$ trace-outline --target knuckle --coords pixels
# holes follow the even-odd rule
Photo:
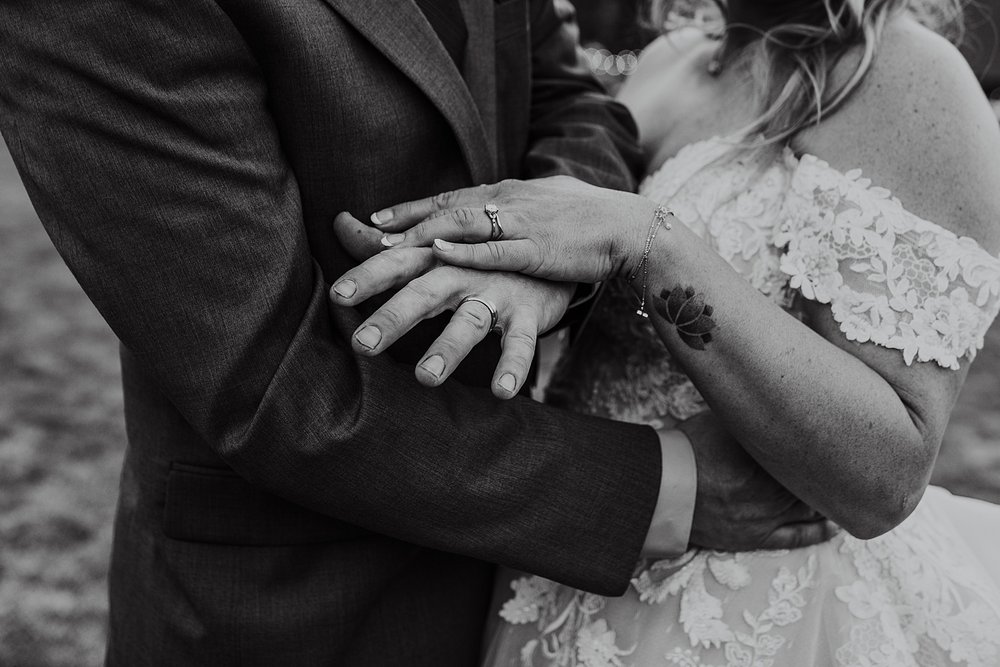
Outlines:
[[[454,194],[450,191],[446,191],[433,196],[431,199],[432,206],[436,209],[446,209],[450,207],[450,205],[454,198]]]
[[[341,280],[352,280],[359,286],[371,287],[372,285],[376,284],[381,273],[377,268],[378,263],[372,258],[361,264],[342,276]]]
[[[506,333],[504,338],[505,344],[512,345],[529,350],[533,350],[536,343],[536,334],[528,329],[520,326],[516,327],[512,327]]]
[[[458,324],[480,331],[485,331],[489,326],[491,319],[489,315],[484,307],[471,307],[468,305],[457,311],[454,318]]]
[[[439,293],[437,287],[432,281],[426,277],[420,277],[410,282],[401,289],[399,294],[404,297],[409,297],[422,303],[431,301],[439,297]]]
[[[473,330],[467,328],[455,326],[453,321],[451,326],[449,326],[435,342],[434,347],[437,353],[445,359],[447,367],[452,367],[454,361],[464,358],[469,351],[479,342],[479,338]]]
[[[520,353],[506,348],[505,363],[505,368],[514,372],[516,376],[524,377],[529,371],[531,363],[531,354],[524,351]]]
[[[391,306],[383,306],[369,321],[383,331],[383,333],[400,329],[404,325],[405,317],[395,308]]]
[[[406,265],[408,257],[404,250],[406,249],[387,249],[374,257],[372,261],[372,268],[377,272],[381,274],[385,273],[398,274],[402,272]]]
[[[491,194],[494,196],[499,196],[503,193],[516,190],[518,186],[519,182],[517,179],[503,179],[491,187]]]
[[[434,343],[433,348],[428,350],[427,356],[437,355],[441,356],[445,361],[446,367],[451,367],[453,360],[460,356],[460,350],[469,346],[462,343],[461,336],[456,336],[454,332],[444,332]]]
[[[478,222],[477,217],[473,211],[463,207],[462,209],[458,209],[453,212],[453,219],[459,228],[467,232],[474,230]]]

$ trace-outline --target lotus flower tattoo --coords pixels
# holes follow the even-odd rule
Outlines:
[[[713,308],[705,303],[704,295],[697,293],[692,286],[683,287],[679,285],[671,290],[663,290],[655,306],[657,311],[669,322],[677,327],[678,334],[682,341],[690,347],[697,350],[704,350],[713,337],[710,332],[718,326],[711,317]]]

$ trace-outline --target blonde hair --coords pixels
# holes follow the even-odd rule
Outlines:
[[[743,147],[753,148],[782,145],[802,129],[818,123],[844,103],[860,84],[872,65],[885,24],[892,16],[908,11],[921,23],[957,42],[963,37],[962,0],[769,0],[775,8],[771,27],[765,29],[728,22],[726,0],[652,0],[653,23],[665,31],[683,25],[696,25],[706,31],[726,35],[734,29],[742,29],[758,35],[740,48],[739,54],[749,65],[761,114],[737,134],[751,141]],[[843,57],[860,45],[861,56],[845,83],[834,87],[830,75]]]

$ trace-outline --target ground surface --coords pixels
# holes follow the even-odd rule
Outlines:
[[[124,443],[116,343],[111,333],[56,254],[36,218],[5,150],[0,144],[0,665],[7,667],[83,667],[100,664],[104,638],[106,566],[118,474]],[[1000,328],[994,327],[989,345],[970,376],[940,461],[938,480],[960,492],[1000,501]]]

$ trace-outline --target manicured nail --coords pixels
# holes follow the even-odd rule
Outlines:
[[[402,242],[405,238],[405,234],[390,234],[382,237],[381,242],[383,246],[388,247],[392,247]]]
[[[357,292],[357,286],[355,282],[351,280],[345,280],[338,283],[334,286],[334,291],[343,298],[350,298]]]
[[[437,248],[441,250],[446,252],[450,251],[454,249],[454,244],[451,243],[442,239],[435,239],[434,244]]]
[[[374,349],[380,343],[382,335],[379,329],[373,326],[369,325],[357,332],[355,336],[359,343],[370,350]]]
[[[515,389],[516,385],[516,378],[512,374],[508,373],[502,376],[498,381],[499,386],[508,392],[513,393]]]
[[[392,220],[393,216],[393,211],[390,209],[386,209],[372,214],[370,220],[376,226],[380,226],[385,224]]]
[[[444,369],[444,359],[439,355],[434,355],[424,360],[420,365],[424,370],[436,377],[440,377]]]

